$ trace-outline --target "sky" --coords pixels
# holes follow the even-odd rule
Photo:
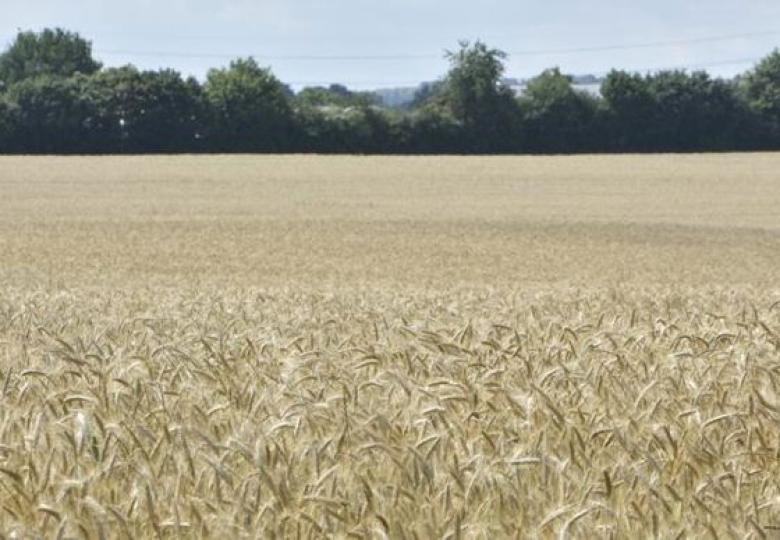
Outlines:
[[[92,42],[95,56],[109,67],[131,63],[146,70],[167,67],[203,79],[209,68],[227,65],[232,57],[252,56],[292,87],[338,83],[361,89],[415,85],[441,76],[448,70],[443,51],[456,48],[459,40],[480,40],[511,53],[507,61],[507,77],[528,78],[554,65],[571,74],[603,74],[613,67],[641,71],[669,68],[706,69],[717,76],[731,76],[749,69],[756,61],[780,45],[780,0],[550,0],[542,1],[514,0],[125,0],[0,0],[0,44],[9,45],[18,29],[33,30],[57,26],[76,31]]]

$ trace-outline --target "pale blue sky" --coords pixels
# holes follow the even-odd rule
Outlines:
[[[751,67],[750,59],[761,57],[780,45],[780,0],[717,0],[707,1],[661,0],[549,0],[545,1],[503,0],[387,0],[122,0],[1,0],[0,4],[0,40],[7,45],[17,28],[32,29],[55,25],[78,31],[93,41],[95,55],[107,65],[118,65],[130,62],[144,68],[171,67],[202,78],[209,67],[227,64],[231,56],[252,54],[290,84],[343,82],[355,87],[404,86],[435,78],[447,70],[441,55],[443,49],[455,47],[458,39],[480,39],[508,51],[534,54],[513,54],[508,61],[508,76],[527,77],[555,64],[570,73],[602,73],[613,67],[641,70],[661,67],[701,66],[718,75],[731,75]],[[719,40],[704,40],[681,44],[620,49],[549,53],[558,50],[693,40],[726,36],[742,36]],[[357,59],[353,56],[393,57],[397,58]]]

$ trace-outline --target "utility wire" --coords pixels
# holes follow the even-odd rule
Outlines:
[[[659,48],[726,41],[759,37],[764,37],[780,35],[780,31],[771,31],[767,32],[758,32],[738,34],[733,34],[689,39],[685,39],[628,44],[558,49],[517,51],[507,53],[513,55],[544,55],[569,54],[623,50],[653,48]]]
[[[511,56],[549,56],[637,49],[660,48],[780,35],[780,31],[765,31],[735,34],[728,34],[698,38],[585,47],[511,51],[507,53]],[[441,59],[443,55],[427,54],[391,54],[389,55],[253,55],[257,59],[271,61],[390,61],[428,59]],[[246,53],[206,53],[162,51],[106,50],[99,49],[94,52],[99,55],[169,58],[218,59],[231,59],[248,56]],[[753,57],[665,67],[625,69],[626,71],[646,73],[667,70],[692,69],[754,63],[761,59]],[[423,83],[417,81],[386,82],[382,81],[371,82],[365,81],[343,81],[338,83],[353,86],[383,85],[389,87],[415,86]],[[334,81],[287,81],[288,84],[299,86],[329,85]],[[597,76],[605,76],[609,71],[591,73]]]
[[[273,55],[237,53],[205,53],[174,51],[101,50],[94,51],[100,55],[113,56],[128,56],[182,58],[234,58],[248,56],[253,56],[258,59],[272,61],[388,61],[434,59],[442,59],[442,54],[404,54],[370,55]],[[687,39],[638,43],[618,44],[599,46],[568,48],[508,51],[509,56],[544,56],[563,55],[638,49],[660,48],[727,41],[760,37],[780,36],[780,31],[766,31],[749,33],[733,34]]]
[[[251,56],[257,59],[279,61],[372,61],[405,60],[441,58],[441,55],[420,54],[396,55],[276,55],[278,56],[246,53],[199,53],[164,51],[104,50],[96,50],[95,53],[99,55],[114,56],[164,57],[169,58],[193,58],[197,59],[216,58],[220,59],[246,57]]]
[[[651,73],[663,71],[686,70],[725,66],[751,64],[756,63],[762,59],[758,57],[751,57],[701,63],[697,63],[681,65],[648,67],[642,68],[622,68],[619,70],[635,73]],[[387,89],[402,87],[418,86],[433,81],[397,81],[393,82],[383,81],[339,81],[338,83],[349,87],[360,86],[381,86]],[[330,84],[334,84],[334,81],[315,81],[311,80],[303,81],[296,81],[283,81],[287,84],[298,86],[326,86]],[[599,78],[608,75],[610,71],[602,71],[598,72],[589,72],[588,74]],[[517,79],[522,82],[528,79]]]
[[[688,70],[693,70],[714,67],[728,66],[737,65],[754,64],[760,61],[761,57],[750,57],[748,58],[741,58],[701,63],[697,63],[674,65],[660,66],[648,68],[614,68],[620,71],[625,71],[633,73],[651,73],[663,71]],[[598,77],[603,77],[610,73],[610,71],[592,72],[588,74]]]

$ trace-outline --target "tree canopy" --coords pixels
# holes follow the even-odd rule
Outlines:
[[[440,105],[462,126],[464,137],[468,139],[467,148],[475,151],[486,152],[512,148],[512,142],[519,133],[516,129],[519,116],[519,110],[512,90],[503,81],[505,52],[491,48],[481,41],[473,43],[461,42],[458,51],[447,51],[446,56],[450,63],[450,69],[440,90]]]
[[[179,73],[172,70],[150,71],[139,71],[134,66],[106,69],[90,79],[87,91],[97,108],[95,128],[106,131],[104,141],[112,147],[124,152],[179,152],[193,149],[201,138],[205,123],[205,112],[202,89],[195,79],[184,80]]]
[[[100,70],[101,64],[93,59],[91,43],[83,39],[77,34],[57,28],[44,30],[40,33],[30,32],[19,32],[11,46],[0,57],[0,83],[7,87],[19,81],[41,75],[49,75],[66,77],[79,73],[88,75]]]
[[[577,89],[569,75],[554,67],[525,82],[518,93],[504,79],[506,54],[481,42],[461,42],[456,50],[445,53],[450,69],[438,80],[420,86],[410,105],[400,109],[384,108],[376,94],[339,85],[307,87],[295,92],[252,58],[237,59],[225,67],[211,69],[203,83],[172,70],[143,71],[131,66],[104,68],[92,57],[91,44],[75,33],[56,29],[21,33],[0,57],[0,153],[286,152],[369,153],[499,153],[652,152],[780,149],[780,51],[773,52],[746,74],[733,80],[714,78],[704,72],[670,71],[642,74],[612,70],[601,83],[600,94]]]
[[[23,80],[11,86],[6,97],[14,109],[14,131],[11,146],[19,151],[34,153],[67,153],[78,152],[89,153],[95,145],[95,133],[90,128],[89,119],[95,117],[94,102],[86,99],[83,90],[85,80],[81,78],[62,78],[44,75]]]
[[[355,92],[342,85],[337,84],[333,84],[328,87],[317,86],[315,87],[304,87],[295,97],[295,103],[300,106],[317,107],[336,107],[340,108],[349,107],[365,107],[379,105],[379,100],[377,96],[370,92]]]
[[[767,130],[772,144],[780,144],[780,50],[776,50],[765,58],[751,71],[744,77],[743,86],[748,106],[761,117],[763,125]]]
[[[596,100],[589,95],[572,87],[571,78],[561,73],[557,67],[545,71],[537,77],[528,82],[524,94],[520,99],[525,137],[529,149],[534,152],[575,152],[589,149],[593,133],[589,132],[595,118],[597,105]]]
[[[228,68],[214,69],[209,72],[204,87],[205,97],[211,111],[212,121],[209,137],[211,145],[216,149],[223,151],[264,152],[283,151],[288,149],[294,130],[293,113],[290,102],[284,86],[267,68],[260,67],[253,58],[234,60]]]

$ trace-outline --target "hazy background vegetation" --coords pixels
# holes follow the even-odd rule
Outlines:
[[[463,43],[446,54],[451,66],[445,77],[421,87],[412,103],[400,108],[384,107],[377,95],[336,85],[304,88],[296,93],[252,58],[237,59],[225,67],[212,69],[202,82],[169,69],[142,71],[132,66],[104,68],[93,58],[91,43],[75,33],[56,29],[21,33],[0,57],[0,153],[157,153],[206,152],[437,153],[569,153],[592,152],[670,152],[780,149],[780,51],[773,52],[747,73],[732,79],[714,78],[704,71],[665,71],[643,74],[614,70],[604,78],[599,96],[576,89],[569,76],[552,67],[528,83],[520,97],[504,82],[504,53],[481,42]]]

